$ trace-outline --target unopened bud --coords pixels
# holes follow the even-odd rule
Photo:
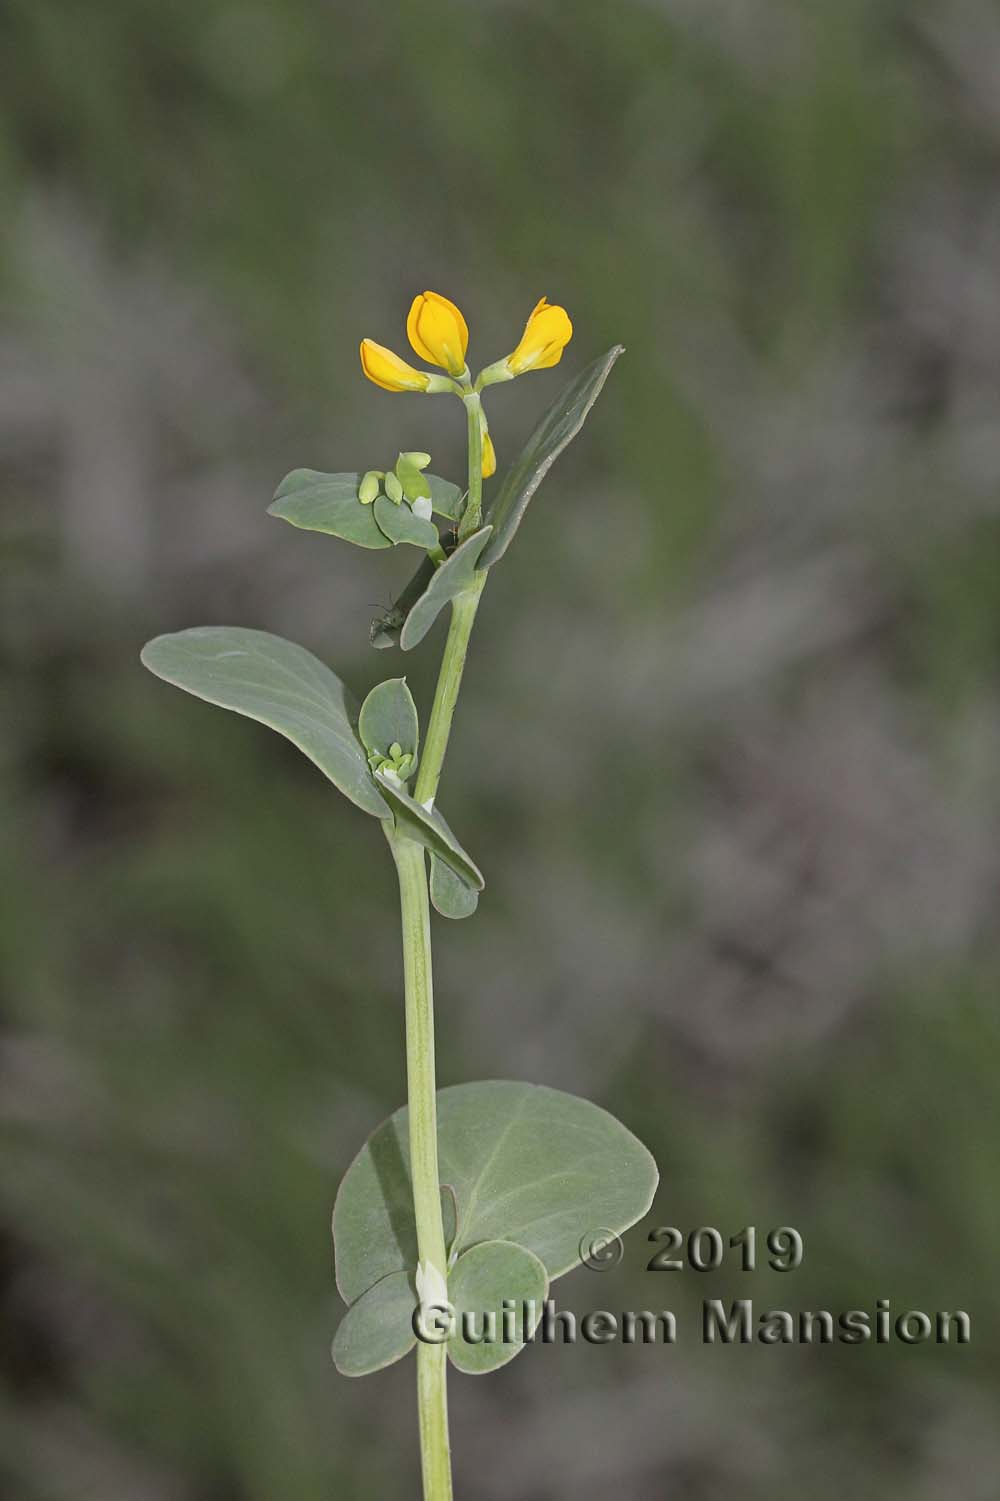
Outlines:
[[[402,501],[404,492],[402,484],[396,474],[390,471],[385,475],[385,490],[388,497],[394,504],[399,505]]]
[[[358,491],[358,497],[361,503],[365,505],[372,504],[379,494],[381,477],[377,471],[369,470],[364,475],[360,483]]]

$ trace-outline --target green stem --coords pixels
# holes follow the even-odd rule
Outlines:
[[[410,1166],[419,1261],[424,1270],[432,1266],[444,1282],[447,1270],[438,1169],[433,1001],[428,893],[423,845],[400,835],[387,823],[385,830],[399,876],[404,968]],[[452,1495],[447,1409],[445,1346],[418,1342],[417,1357],[419,1424],[425,1501],[451,1501]]]
[[[486,575],[485,571],[477,576],[477,584],[453,601],[451,619],[429,723],[423,744],[414,795],[416,800],[426,805],[436,797],[453,718],[462,680],[470,637]]]
[[[469,642],[486,576],[486,570],[476,573],[474,585],[453,601],[451,619],[429,723],[424,741],[414,795],[423,804],[432,803],[436,797],[465,665]],[[468,499],[459,530],[459,537],[462,541],[480,527],[482,519],[482,433],[480,423],[480,396],[470,391],[463,397],[468,419]]]

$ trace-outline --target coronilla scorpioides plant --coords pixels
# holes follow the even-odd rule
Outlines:
[[[546,1087],[496,1080],[435,1088],[430,906],[447,919],[465,919],[475,913],[485,878],[438,808],[439,783],[479,602],[492,570],[505,555],[544,476],[582,426],[622,349],[614,347],[575,377],[546,412],[484,511],[483,482],[497,464],[481,399],[486,387],[558,364],[573,331],[565,309],[539,300],[514,351],[471,377],[467,362],[468,330],[460,310],[442,295],[425,291],[413,300],[406,329],[417,356],[444,374],[419,369],[368,338],[361,341],[361,365],[367,378],[386,391],[454,395],[466,408],[469,472],[464,487],[430,473],[428,453],[401,452],[391,468],[332,473],[298,468],[281,481],[269,511],[292,525],[374,550],[406,545],[423,554],[413,577],[391,609],[372,622],[371,643],[377,649],[416,649],[446,606],[450,622],[430,716],[422,738],[416,706],[402,675],[376,684],[360,706],[333,670],[300,646],[256,629],[207,627],[159,636],[141,655],[151,672],[194,695],[268,725],[294,743],[350,802],[379,823],[396,867],[400,895],[405,1005],[407,1103],[376,1130],[354,1159],[337,1192],[333,1218],[337,1286],[347,1306],[333,1343],[333,1360],[344,1375],[366,1376],[416,1351],[419,1429],[425,1501],[445,1501],[452,1496],[446,1389],[448,1363],[466,1375],[488,1373],[519,1354],[554,1280],[577,1266],[595,1225],[618,1235],[646,1214],[658,1175],[650,1154],[624,1126],[595,1104]],[[507,1307],[528,1312],[503,1326],[517,1337],[481,1338]]]

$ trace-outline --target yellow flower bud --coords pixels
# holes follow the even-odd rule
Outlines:
[[[416,391],[428,391],[432,378],[428,373],[417,370],[392,351],[367,338],[361,341],[360,350],[362,369],[367,378],[382,388],[393,392]]]
[[[560,361],[563,349],[572,337],[572,324],[564,308],[550,305],[544,296],[536,305],[528,319],[520,343],[505,362],[512,375],[519,375],[531,370],[552,367]]]
[[[480,426],[482,438],[482,459],[481,472],[483,478],[490,478],[495,472],[497,467],[495,449],[489,431],[485,414],[480,406]]]
[[[461,376],[465,370],[469,334],[463,315],[455,304],[439,294],[427,291],[414,298],[407,320],[407,331],[412,347],[422,358],[445,369],[453,376]]]

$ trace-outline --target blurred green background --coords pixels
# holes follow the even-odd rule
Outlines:
[[[653,1148],[663,1173],[655,1208],[614,1273],[576,1272],[556,1289],[569,1308],[672,1307],[689,1333],[674,1349],[536,1348],[488,1380],[452,1379],[457,1494],[492,1501],[724,1496],[993,1501],[1000,1481],[995,1251],[1000,1234],[997,980],[1000,482],[1000,12],[985,0],[606,0],[355,5],[322,0],[5,0],[0,10],[0,504],[3,819],[0,823],[0,1489],[16,1501],[294,1501],[414,1496],[418,1481],[412,1361],[355,1384],[336,1375],[327,1350],[339,1316],[327,1222],[337,1182],[360,1143],[404,1093],[399,961],[392,868],[377,832],[279,738],[172,692],[138,668],[138,646],[155,631],[218,621],[265,627],[304,641],[361,692],[402,662],[367,648],[367,621],[406,579],[406,558],[363,554],[266,518],[272,488],[290,467],[382,468],[401,447],[429,448],[439,473],[460,472],[462,416],[455,403],[385,395],[361,379],[356,345],[363,334],[400,349],[410,297],[427,286],[453,297],[469,317],[477,366],[510,350],[542,293],[570,309],[577,331],[560,368],[489,393],[501,470],[566,378],[616,340],[628,347],[579,442],[553,472],[487,592],[445,780],[448,815],[486,869],[489,889],[473,922],[436,925],[441,1079],[523,1077],[588,1095],[617,1113]],[[695,1335],[702,1296],[747,1296],[763,1307],[969,1309],[969,1348],[704,1349]],[[795,1274],[648,1274],[649,1225],[798,1226],[807,1252]],[[442,626],[404,668],[426,713]]]

